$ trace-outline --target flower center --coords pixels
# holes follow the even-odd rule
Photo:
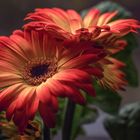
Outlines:
[[[40,58],[42,59],[35,59],[31,61],[30,61],[25,65],[23,73],[23,78],[28,84],[36,86],[37,85],[42,84],[40,83],[44,82],[50,77],[55,74],[57,70],[57,66],[55,62],[50,59],[46,59]]]
[[[38,77],[43,75],[47,73],[48,71],[48,69],[49,65],[47,64],[42,64],[44,65],[39,65],[32,67],[31,71],[30,69],[31,77]]]

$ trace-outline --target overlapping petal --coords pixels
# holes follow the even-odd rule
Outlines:
[[[127,82],[125,78],[125,74],[122,70],[122,69],[125,65],[124,63],[116,59],[111,57],[107,57],[107,60],[110,61],[110,64],[102,64],[104,70],[103,74],[104,72],[104,76],[103,78],[99,80],[99,84],[104,87],[106,88],[110,88],[116,91],[119,90],[125,90],[125,86],[127,85]],[[101,63],[104,63],[102,60]]]

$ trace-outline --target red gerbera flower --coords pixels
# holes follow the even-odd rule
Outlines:
[[[23,132],[28,123],[28,121],[33,119],[35,114],[38,109],[41,116],[48,127],[54,127],[55,121],[55,115],[58,109],[58,104],[57,97],[67,97],[77,103],[81,104],[85,104],[85,99],[80,93],[79,89],[85,90],[89,95],[94,96],[95,92],[92,86],[92,80],[91,75],[94,77],[102,77],[102,70],[103,69],[96,67],[96,62],[105,56],[105,51],[101,48],[94,48],[88,44],[82,43],[80,47],[77,47],[77,43],[73,43],[69,46],[64,47],[55,43],[55,42],[47,33],[42,31],[26,30],[23,32],[18,30],[13,33],[10,37],[0,37],[0,88],[2,89],[0,92],[0,111],[6,110],[6,115],[8,120],[13,119],[14,122],[18,127],[21,132]]]
[[[101,12],[97,9],[92,9],[87,13],[83,19],[81,17],[77,12],[73,10],[69,10],[65,11],[61,9],[57,8],[51,8],[53,9],[45,8],[43,9],[36,9],[34,13],[31,13],[26,17],[26,21],[27,19],[34,20],[28,24],[27,24],[23,27],[31,27],[35,28],[39,30],[43,29],[47,30],[47,32],[51,33],[55,33],[56,37],[56,38],[61,37],[68,39],[76,38],[80,40],[90,40],[94,41],[98,40],[107,39],[108,37],[108,40],[114,36],[121,37],[129,33],[130,32],[136,32],[136,28],[140,28],[140,24],[137,20],[131,19],[122,19],[114,21],[111,21],[113,17],[117,14],[117,11],[113,12],[109,12],[102,14],[99,13]]]
[[[113,21],[112,22],[113,17],[117,14],[117,11],[113,12],[109,12],[102,14],[99,13],[101,12],[97,9],[91,9],[82,19],[81,17],[77,12],[73,10],[69,10],[65,11],[61,9],[57,8],[51,8],[53,9],[46,8],[44,9],[36,9],[35,13],[28,14],[27,19],[33,20],[24,26],[26,28],[35,28],[38,30],[45,30],[50,34],[54,34],[57,36],[53,36],[58,40],[66,42],[69,40],[74,40],[80,43],[84,41],[87,42],[92,42],[94,47],[101,47],[106,48],[104,49],[108,51],[108,55],[97,64],[103,68],[104,74],[104,78],[100,79],[99,78],[99,83],[103,85],[106,87],[111,88],[115,90],[122,89],[127,83],[124,77],[125,74],[119,69],[124,66],[126,65],[124,63],[110,57],[110,55],[111,55],[120,51],[123,50],[127,43],[126,41],[121,39],[121,37],[122,37],[130,32],[136,32],[136,28],[140,28],[140,24],[139,21],[132,19],[121,19]],[[115,74],[111,71],[115,69]],[[124,65],[120,66],[120,63]]]

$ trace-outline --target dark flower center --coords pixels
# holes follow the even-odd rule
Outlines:
[[[32,67],[31,71],[30,69],[31,77],[35,77],[44,76],[42,75],[47,74],[49,65],[47,64],[41,64],[43,65],[39,65]]]
[[[34,59],[36,60],[29,61],[25,66],[23,72],[23,79],[30,85],[36,86],[37,85],[41,84],[41,83],[46,81],[49,78],[55,74],[57,70],[57,65],[55,61],[50,59]]]

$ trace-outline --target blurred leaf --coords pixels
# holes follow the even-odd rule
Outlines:
[[[117,3],[109,1],[104,1],[106,2],[102,2],[98,4],[95,6],[94,7],[98,9],[101,9],[99,10],[103,13],[111,11],[116,11],[117,9],[118,12],[117,19],[122,18],[127,18],[131,16],[132,16],[130,12],[128,11],[123,7]]]
[[[116,92],[112,91],[108,89],[104,89],[99,86],[99,85],[95,83],[94,85],[96,92],[96,96],[97,97],[93,98],[89,96],[87,96],[87,98],[88,102],[97,106],[105,112],[112,114],[114,114],[118,112],[120,105],[121,99],[120,95]]]
[[[116,19],[125,18],[131,17],[133,15],[123,7],[118,4],[114,2],[109,1],[105,1],[103,2],[102,2],[92,7],[92,8],[96,8],[100,10],[102,14],[103,13],[112,11],[116,11],[117,9],[118,13],[116,17]],[[90,9],[88,9],[84,10],[80,13],[84,16],[89,10]]]
[[[135,103],[128,105],[121,109],[117,116],[110,116],[105,119],[104,125],[108,132],[112,138],[114,140],[138,140],[140,139],[140,135],[139,130],[140,132],[140,102],[136,103]]]

